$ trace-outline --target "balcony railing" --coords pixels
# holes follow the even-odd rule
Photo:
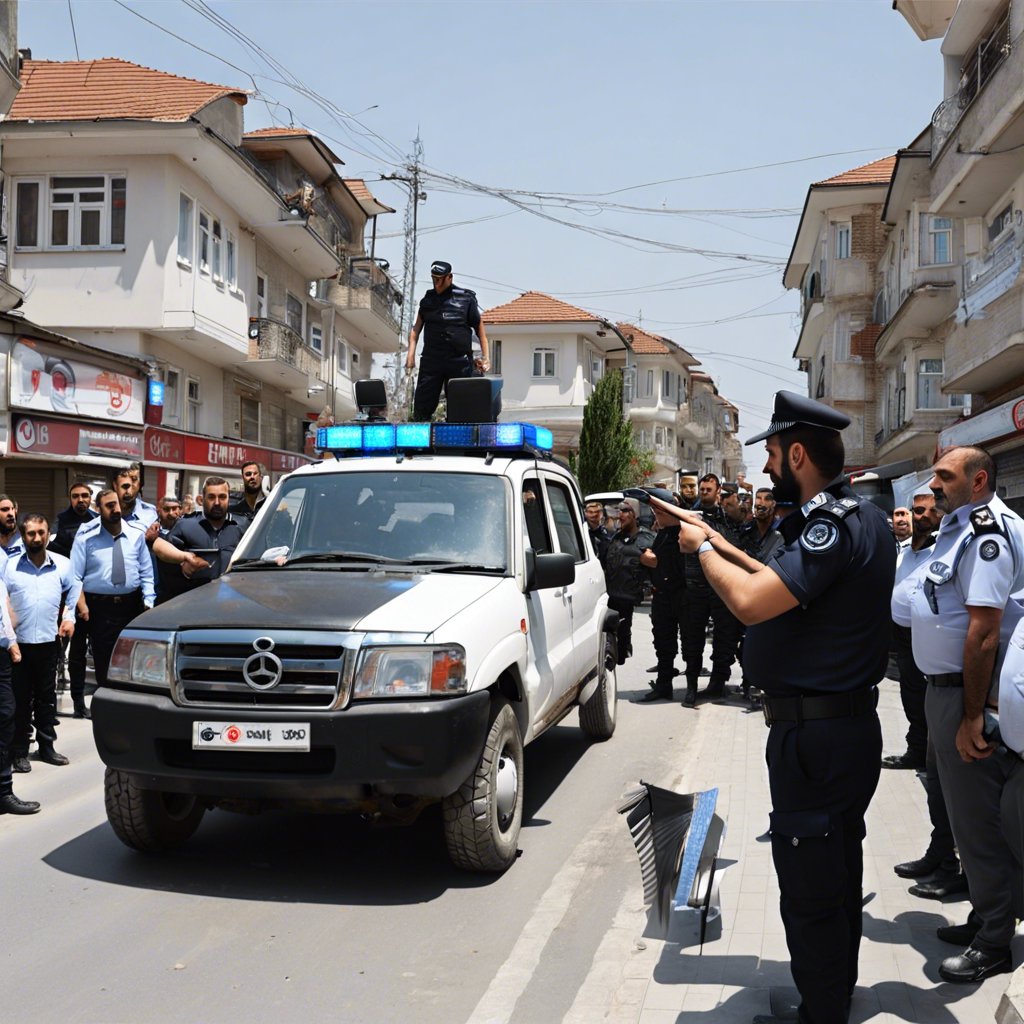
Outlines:
[[[367,304],[363,301],[356,301],[357,296],[352,294],[364,295],[369,294],[369,307],[380,317],[398,330],[403,297],[387,272],[378,265],[368,260],[348,261],[335,281],[339,287],[349,291],[348,307],[363,307]],[[333,288],[328,291],[334,303],[339,303],[339,289]]]
[[[961,71],[961,80],[959,88],[939,105],[932,117],[932,156],[934,160],[956,127],[964,113],[1011,51],[1009,16],[1008,11],[996,26],[981,40],[976,48],[966,59]]]
[[[975,315],[1014,285],[1020,274],[1022,260],[1021,239],[1013,232],[984,258],[977,257],[966,260],[964,265],[963,293],[964,297],[963,312],[967,318]]]
[[[271,318],[251,318],[249,329],[249,360],[277,360],[307,375],[314,375],[320,370],[320,357],[306,346],[301,335],[287,324]]]

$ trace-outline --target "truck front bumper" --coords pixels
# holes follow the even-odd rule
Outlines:
[[[219,710],[179,707],[166,695],[102,688],[97,691],[91,705],[94,735],[99,755],[106,765],[129,774],[141,788],[268,804],[324,802],[356,807],[383,797],[406,796],[435,801],[454,792],[475,768],[481,755],[489,721],[490,695],[486,690],[447,700],[356,703],[338,712]],[[265,721],[309,724],[311,749],[307,752],[268,752],[253,750],[192,750],[193,722],[256,722]]]

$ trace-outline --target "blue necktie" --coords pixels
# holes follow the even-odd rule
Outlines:
[[[126,583],[126,573],[124,559],[124,554],[120,542],[123,537],[123,533],[113,538],[111,576],[111,585],[115,587],[123,587]]]

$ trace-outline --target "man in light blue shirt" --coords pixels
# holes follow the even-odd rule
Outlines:
[[[155,600],[152,564],[143,530],[123,522],[117,492],[105,488],[95,499],[101,518],[80,528],[73,543],[71,561],[74,582],[81,587],[78,603],[79,616],[87,622],[93,654],[97,685],[105,685],[111,655],[118,636],[125,625],[147,608],[153,607]]]
[[[156,507],[139,497],[141,486],[140,468],[138,463],[133,463],[118,471],[114,479],[114,488],[117,492],[121,508],[122,520],[138,527],[145,531],[159,520],[159,515]]]
[[[20,773],[32,770],[28,755],[33,724],[38,744],[37,759],[53,765],[67,765],[69,759],[55,750],[57,720],[56,669],[60,638],[73,636],[78,587],[73,579],[69,559],[47,551],[49,524],[44,515],[31,513],[22,518],[20,529],[25,548],[24,554],[8,559],[2,571],[2,578],[8,592],[16,637],[22,660],[13,666],[13,683],[16,707],[15,733],[12,745],[13,770]],[[62,621],[58,622],[63,602],[64,606]]]
[[[5,494],[0,494],[0,550],[10,558],[23,552],[23,543],[17,523],[18,504],[12,497]]]

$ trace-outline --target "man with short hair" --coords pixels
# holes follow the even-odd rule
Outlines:
[[[913,533],[913,522],[910,508],[901,506],[894,509],[892,516],[893,533],[901,548],[909,546]]]
[[[73,543],[79,529],[95,520],[100,515],[92,506],[92,490],[85,478],[75,478],[69,489],[69,506],[57,515],[55,534],[49,545],[49,550],[70,559]],[[87,719],[91,717],[85,703],[85,690],[87,666],[88,630],[86,623],[77,619],[76,610],[76,627],[69,640],[65,636],[61,641],[61,656],[66,657],[70,693],[73,705],[73,717],[77,719]],[[62,674],[60,656],[58,666],[58,675]]]
[[[241,471],[243,486],[243,493],[240,499],[228,508],[228,513],[236,518],[244,518],[247,522],[251,523],[266,500],[263,491],[263,471],[259,462],[249,461],[242,464]]]
[[[18,512],[18,504],[13,498],[5,494],[0,494],[0,549],[9,558],[16,557],[24,551],[23,541],[18,526],[17,516]]]
[[[599,501],[590,501],[585,504],[584,511],[584,516],[587,523],[588,531],[593,548],[599,559],[603,563],[611,535],[604,525],[605,513],[603,502]]]
[[[159,519],[156,507],[150,504],[140,497],[141,481],[141,471],[138,463],[132,463],[120,469],[114,477],[113,486],[118,495],[123,522],[139,527],[145,531]]]
[[[226,479],[210,476],[204,482],[202,492],[203,514],[197,517],[180,519],[165,539],[160,537],[154,541],[154,552],[161,561],[179,565],[186,582],[183,590],[192,590],[220,576],[227,568],[231,557],[250,522],[244,517],[236,518],[229,514],[230,488]]]
[[[134,525],[123,521],[117,491],[105,488],[95,497],[101,518],[79,530],[72,547],[71,563],[74,582],[81,590],[78,599],[79,618],[86,622],[91,644],[97,685],[105,685],[110,660],[117,638],[124,626],[144,610],[154,606],[155,596],[151,559],[143,531]]]
[[[990,455],[978,446],[960,446],[944,450],[935,464],[930,484],[939,510],[945,513],[929,556],[914,575],[921,584],[911,594],[913,660],[928,680],[925,704],[928,733],[934,746],[941,786],[974,911],[966,930],[978,927],[963,953],[942,960],[938,972],[945,981],[969,984],[1011,968],[1010,947],[1016,924],[1014,855],[1001,830],[1003,789],[1020,760],[1016,753],[985,739],[985,715],[1000,649],[1004,650],[1024,610],[1011,596],[1024,588],[1024,522],[995,494],[996,466]]]
[[[44,515],[29,513],[22,519],[20,527],[25,549],[19,557],[8,559],[3,571],[3,578],[9,597],[16,637],[21,655],[21,661],[13,666],[13,684],[16,707],[15,735],[12,744],[13,770],[19,772],[31,771],[28,755],[33,725],[38,745],[37,759],[52,765],[68,765],[68,758],[55,750],[57,719],[56,670],[60,639],[74,634],[78,589],[73,579],[69,560],[60,554],[46,551],[50,525]]]
[[[737,549],[703,520],[681,512],[680,547],[700,558],[708,583],[748,629],[743,660],[756,667],[769,729],[766,756],[771,797],[771,841],[793,978],[800,993],[799,1019],[806,1024],[841,1024],[847,1020],[857,976],[863,914],[862,899],[864,817],[880,776],[881,730],[876,710],[878,685],[886,665],[889,612],[877,595],[891,591],[895,572],[891,533],[881,510],[857,497],[841,475],[846,456],[840,433],[851,420],[833,408],[791,392],[778,392],[769,429],[746,443],[765,441],[768,456],[765,472],[772,478],[777,499],[801,505],[782,522],[783,546],[766,566]],[[770,1024],[783,1018],[758,1015],[754,1024]]]
[[[418,378],[415,390],[413,420],[429,421],[436,410],[441,393],[450,379],[471,377],[490,370],[488,339],[475,294],[472,290],[454,287],[451,263],[436,260],[431,267],[432,288],[421,299],[416,319],[409,333],[406,371],[415,369],[416,351],[419,334],[425,329],[424,343]],[[474,361],[472,355],[472,338],[474,330],[480,341],[481,357]]]
[[[698,497],[698,475],[694,472],[687,471],[680,474],[679,481],[679,491],[681,507],[688,509],[694,506]]]

